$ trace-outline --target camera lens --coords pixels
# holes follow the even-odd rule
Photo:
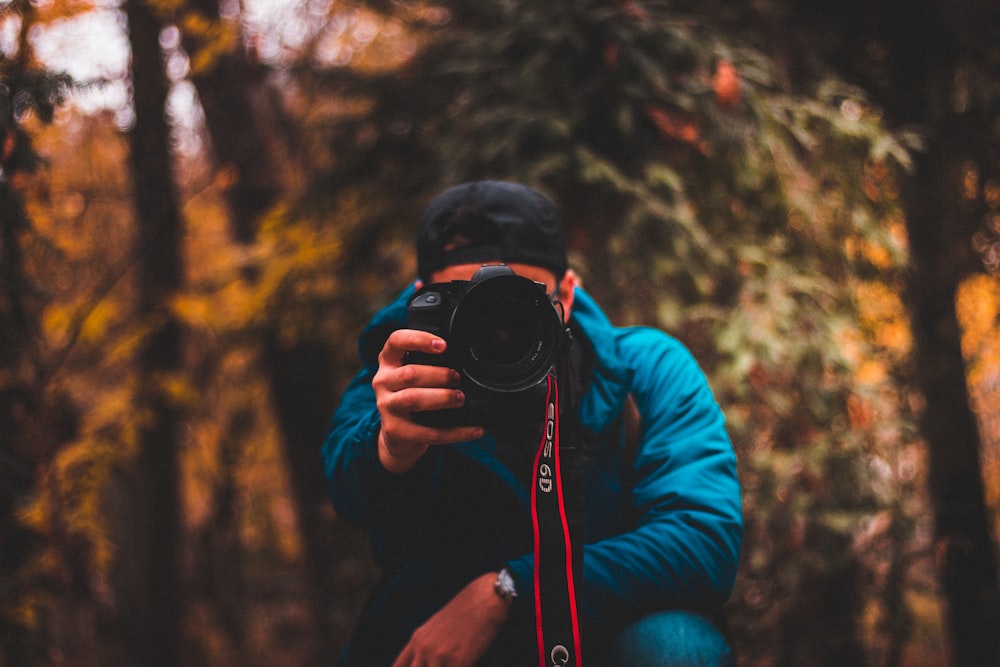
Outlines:
[[[504,298],[491,303],[489,309],[484,309],[470,326],[469,338],[478,359],[500,366],[509,366],[528,359],[538,350],[540,341],[544,334],[540,327],[540,323],[530,311],[533,304],[527,304],[527,309],[525,302]]]
[[[542,286],[528,279],[514,275],[493,276],[476,284],[464,295],[452,318],[451,330],[460,355],[462,370],[471,380],[488,389],[509,392],[520,391],[541,382],[549,372],[558,349],[562,328],[561,319]]]

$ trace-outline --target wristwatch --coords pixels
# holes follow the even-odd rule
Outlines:
[[[512,603],[517,596],[514,580],[506,567],[500,570],[494,583],[494,590],[498,596],[502,598],[505,602]]]

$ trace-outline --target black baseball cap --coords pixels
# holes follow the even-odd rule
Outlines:
[[[550,269],[560,280],[568,268],[564,228],[557,208],[552,201],[532,188],[520,184],[486,180],[456,185],[446,190],[433,199],[422,216],[416,242],[419,277],[427,282],[431,273],[452,265],[498,261],[506,263],[521,263]]]

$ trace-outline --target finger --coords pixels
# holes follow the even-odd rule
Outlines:
[[[392,447],[407,446],[433,446],[444,445],[475,440],[483,436],[485,430],[480,426],[462,426],[443,428],[435,428],[404,420],[395,420],[389,423],[383,422],[382,427],[382,433],[387,443],[392,443]]]
[[[447,428],[434,428],[417,424],[411,429],[402,429],[394,430],[382,427],[386,441],[394,452],[398,452],[400,447],[414,446],[427,447],[437,447],[443,445],[452,445],[458,442],[467,442],[481,438],[484,432],[482,426],[455,426]]]
[[[450,444],[460,442],[466,442],[479,439],[484,435],[484,427],[478,426],[470,426],[452,427],[444,429],[433,429],[437,431],[437,438],[426,441],[431,445]]]
[[[440,337],[425,331],[409,329],[400,329],[393,332],[386,341],[379,356],[379,365],[400,366],[407,352],[416,351],[431,354],[438,354],[444,351],[447,345],[445,341]]]
[[[412,653],[409,643],[395,660],[392,667],[410,667],[412,663],[411,653]]]
[[[465,394],[459,390],[450,388],[422,387],[411,387],[397,391],[381,393],[377,398],[377,407],[382,414],[388,413],[394,416],[406,418],[413,413],[431,410],[451,409],[461,407],[465,402]]]
[[[430,366],[418,364],[409,364],[395,368],[380,368],[379,376],[373,380],[373,384],[379,385],[386,390],[396,392],[411,388],[456,388],[460,385],[461,377],[458,372],[450,368],[439,366]]]

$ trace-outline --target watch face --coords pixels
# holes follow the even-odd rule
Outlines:
[[[507,569],[503,568],[498,574],[494,587],[496,593],[505,600],[510,601],[517,596],[515,585],[513,579]]]

